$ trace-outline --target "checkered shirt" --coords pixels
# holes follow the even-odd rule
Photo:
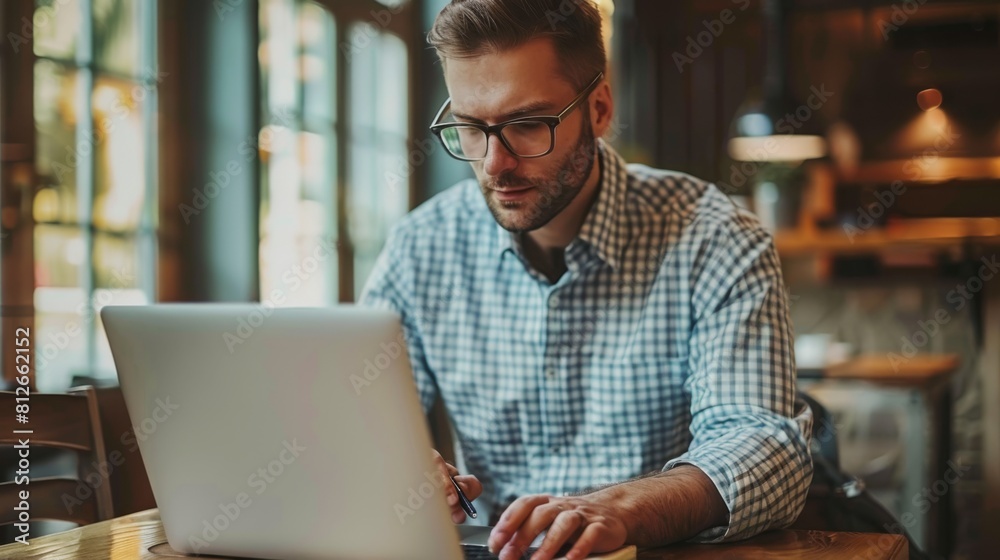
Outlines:
[[[695,465],[712,480],[730,510],[728,524],[703,531],[694,540],[709,542],[740,539],[790,524],[801,511],[813,471],[808,442],[812,419],[809,409],[797,401],[793,344],[785,290],[772,240],[751,214],[739,209],[713,185],[687,175],[624,162],[611,147],[599,140],[600,191],[577,236],[564,251],[567,271],[554,285],[528,264],[518,239],[495,222],[475,180],[463,181],[417,208],[395,227],[360,298],[361,304],[392,309],[401,315],[417,387],[426,411],[440,395],[449,413],[467,469],[485,484],[479,503],[495,513],[521,495],[571,493],[681,464]]]

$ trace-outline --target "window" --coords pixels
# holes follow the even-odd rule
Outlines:
[[[37,384],[41,391],[62,391],[69,385],[72,376],[115,377],[114,365],[98,312],[106,304],[144,304],[153,300],[155,292],[156,173],[155,118],[158,76],[155,60],[155,0],[36,0],[34,16],[34,118],[36,125],[36,168],[41,184],[33,202],[36,286],[34,293]]]
[[[261,243],[260,247],[261,301],[287,305],[327,305],[356,298],[384,242],[390,226],[410,209],[410,182],[405,172],[410,126],[410,80],[406,34],[413,11],[410,3],[364,0],[348,4],[294,0],[262,0],[260,5],[262,130],[259,138],[262,166]]]

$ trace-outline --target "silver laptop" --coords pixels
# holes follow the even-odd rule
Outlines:
[[[277,309],[248,304],[178,304],[137,307],[105,307],[101,312],[128,409],[170,547],[184,553],[269,558],[393,558],[443,560],[463,558],[458,529],[453,525],[430,458],[431,442],[417,396],[398,317],[389,312],[347,306],[323,309]]]

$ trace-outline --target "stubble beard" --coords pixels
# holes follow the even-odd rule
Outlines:
[[[512,175],[500,175],[485,185],[481,183],[481,189],[491,213],[499,225],[510,232],[518,234],[533,231],[546,225],[578,196],[592,171],[596,160],[596,145],[592,127],[588,119],[578,142],[556,167],[554,172],[548,176],[520,177]],[[530,198],[519,201],[501,201],[496,198],[493,189],[527,187],[533,187]]]

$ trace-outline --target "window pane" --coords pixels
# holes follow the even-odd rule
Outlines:
[[[111,231],[130,231],[137,227],[142,215],[145,191],[144,147],[147,136],[143,134],[142,103],[149,91],[142,85],[127,81],[102,77],[97,79],[93,93],[94,143],[94,190],[93,223],[99,228]]]
[[[270,272],[262,278],[261,300],[279,306],[325,306],[336,302],[337,250],[335,239],[327,236],[301,235],[290,242],[282,241],[280,245],[275,241],[265,239],[261,246],[261,268]],[[303,201],[302,214],[323,213],[323,209],[316,204]],[[281,252],[268,249],[279,246],[285,249]]]
[[[303,86],[304,114],[306,123],[315,128],[331,124],[335,120],[336,99],[335,95],[336,59],[336,43],[334,19],[328,11],[313,3],[302,4],[299,16],[303,50],[300,61],[300,69]]]
[[[322,216],[322,221],[310,224],[302,223],[301,228],[304,231],[324,232],[331,233],[336,230],[331,222],[332,217],[336,215],[334,210],[335,202],[335,178],[334,174],[336,153],[335,148],[335,137],[331,132],[324,135],[308,132],[300,133],[300,142],[303,188],[302,197],[307,200],[314,201],[328,209],[328,213]]]
[[[378,86],[375,90],[378,95],[377,125],[380,130],[394,134],[405,140],[408,133],[408,106],[409,96],[402,93],[408,91],[408,58],[405,43],[394,34],[384,33],[380,35],[381,43],[376,67],[378,71]]]
[[[301,168],[299,162],[297,143],[288,139],[295,137],[295,133],[287,128],[271,124],[260,133],[260,141],[265,161],[261,172],[267,175],[262,194],[261,229],[261,279],[262,297],[268,297],[272,290],[281,285],[283,274],[296,264],[297,256],[294,252],[298,231],[301,185]]]
[[[125,75],[137,75],[139,71],[140,46],[138,38],[139,22],[137,17],[140,9],[139,4],[142,0],[92,0],[94,49],[96,61],[98,68]]]
[[[146,198],[146,177],[150,171],[147,156],[155,139],[151,118],[152,91],[128,79],[148,79],[156,57],[139,30],[152,28],[155,0],[35,0],[34,51],[39,56],[34,69],[34,115],[37,131],[37,168],[42,184],[34,199],[36,288],[34,296],[39,343],[36,350],[39,389],[53,391],[65,390],[72,375],[113,374],[113,367],[103,330],[95,313],[106,304],[141,304],[150,302],[155,265],[152,232],[134,232],[153,201]],[[91,224],[98,229],[92,237],[87,233]],[[78,182],[88,187],[78,191]]]
[[[376,28],[368,22],[351,25],[348,36],[355,39],[348,69],[349,75],[349,113],[352,130],[373,129],[376,125],[376,109],[378,101],[378,70],[376,66],[379,62],[380,36]],[[360,36],[370,38],[366,41],[359,41]],[[398,97],[408,97],[403,94]]]
[[[80,268],[86,257],[86,245],[80,228],[73,226],[51,225],[38,224],[35,228],[35,274],[37,286],[60,287],[77,287],[83,285]]]
[[[145,264],[149,261],[147,256],[141,254],[141,245],[134,235],[122,236],[99,233],[94,236],[94,248],[93,259],[95,288],[104,289],[115,292],[140,288],[148,279],[143,276],[148,273]]]
[[[331,159],[324,157],[332,148],[322,136],[310,133],[298,133],[299,141],[270,155],[267,166],[268,182],[267,202],[262,211],[261,274],[261,298],[281,305],[313,306],[333,304],[336,300],[337,272],[336,248],[333,235],[334,213]],[[275,298],[275,290],[279,290],[279,297]]]
[[[44,221],[78,222],[78,213],[76,195],[77,168],[80,155],[85,149],[78,150],[76,145],[77,103],[80,82],[78,72],[61,64],[40,60],[34,66],[34,116],[37,134],[37,148],[36,163],[38,172],[44,184],[53,188],[47,195],[45,213],[38,218]]]
[[[86,370],[87,362],[86,345],[90,326],[81,271],[81,266],[85,260],[86,248],[82,231],[79,227],[37,224],[35,228],[35,274],[37,286],[34,295],[34,303],[36,310],[36,372],[40,391],[62,391],[67,388],[72,375]]]
[[[287,0],[262,0],[260,9],[262,42],[260,48],[263,118],[267,124],[261,131],[259,139],[262,168],[261,237],[260,251],[261,299],[280,305],[329,305],[337,300],[337,252],[334,240],[336,229],[336,138],[333,123],[336,115],[335,78],[335,28],[332,16],[322,6],[309,2],[294,4]]]
[[[83,288],[53,287],[37,287],[34,295],[36,335],[35,333],[36,377],[40,392],[63,392],[68,388],[73,375],[88,373],[86,345],[94,317],[87,311],[85,294]]]
[[[285,114],[297,112],[299,84],[297,78],[298,40],[294,6],[291,0],[263,0],[260,6],[262,43],[259,48],[259,58],[263,75],[262,86],[262,96],[266,101],[265,108],[272,114]]]
[[[351,117],[348,180],[349,220],[348,226],[355,255],[354,270],[355,294],[360,292],[393,224],[405,214],[409,207],[409,182],[414,166],[423,164],[426,153],[415,152],[410,159],[406,145],[408,129],[408,96],[399,92],[408,92],[407,50],[402,40],[390,33],[377,33],[370,24],[358,24],[351,33],[370,34],[374,37],[366,49],[355,49],[350,69],[351,91],[349,113]]]
[[[71,61],[77,57],[77,47],[81,26],[83,22],[81,6],[79,0],[35,0],[36,9],[33,17],[34,51],[36,55]]]
[[[100,309],[107,305],[144,305],[150,303],[149,297],[142,288],[148,279],[143,277],[150,272],[146,264],[152,261],[150,255],[142,255],[143,244],[139,242],[138,236],[121,236],[97,233],[94,239],[94,249],[93,260],[95,280],[95,289],[91,302],[93,309],[97,340],[96,362],[93,374],[98,377],[113,377],[115,371],[112,357],[104,329],[99,317]]]

